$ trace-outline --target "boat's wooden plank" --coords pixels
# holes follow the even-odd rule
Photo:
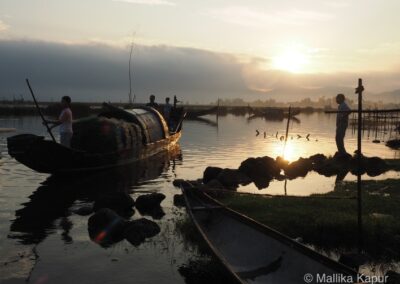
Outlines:
[[[339,273],[354,277],[358,274],[349,268],[326,257],[263,225],[224,206],[217,201],[197,190],[190,190],[190,183],[183,190],[189,213],[198,230],[217,257],[240,284],[249,281],[253,283],[263,283],[269,281],[268,283],[299,283],[305,273],[325,273],[330,274]],[[197,207],[208,207],[217,206],[220,210],[190,210]]]
[[[194,206],[190,208],[192,209],[190,210],[195,211],[205,211],[210,210],[221,209],[224,207],[220,206]]]

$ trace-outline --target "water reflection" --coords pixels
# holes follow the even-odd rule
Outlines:
[[[101,197],[105,195],[109,197],[121,193],[128,194],[132,193],[132,188],[142,182],[152,180],[157,178],[170,167],[174,170],[176,161],[182,159],[179,146],[169,151],[164,152],[145,160],[129,165],[110,170],[100,172],[87,176],[77,177],[73,179],[54,176],[49,177],[29,198],[28,202],[24,203],[21,209],[16,210],[14,219],[11,224],[9,238],[17,239],[23,244],[37,244],[43,241],[46,237],[57,229],[63,229],[62,238],[67,243],[71,243],[73,240],[69,233],[73,225],[68,218],[74,212],[80,214],[85,215],[85,211],[90,213],[90,207]],[[79,206],[72,206],[79,200]],[[124,216],[134,215],[132,211],[131,213]],[[163,213],[158,212],[158,216],[162,215]]]

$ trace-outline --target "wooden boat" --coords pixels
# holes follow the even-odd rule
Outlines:
[[[206,109],[202,109],[196,110],[197,109],[188,110],[187,117],[189,119],[198,118],[198,117],[207,115],[211,114],[215,114],[218,110],[218,106],[217,106]]]
[[[101,118],[114,119],[118,121],[122,121],[133,126],[137,129],[137,136],[141,139],[134,144],[123,141],[125,146],[116,150],[103,152],[90,151],[90,149],[82,150],[66,147],[51,140],[46,140],[43,136],[39,136],[31,134],[22,134],[7,138],[8,150],[9,154],[21,163],[38,172],[56,174],[68,174],[100,170],[106,169],[128,164],[154,155],[175,145],[181,136],[182,122],[184,118],[184,113],[181,109],[178,121],[174,121],[174,130],[171,131],[163,117],[157,110],[149,107],[141,107],[128,110],[121,109],[108,104],[104,104],[105,110],[97,116]],[[73,124],[74,127],[79,120]]]
[[[224,206],[205,193],[188,185],[183,185],[182,189],[185,198],[187,210],[196,227],[215,255],[239,283],[283,283],[287,284],[294,283],[315,283],[317,275],[333,276],[342,275],[357,280],[357,273],[351,269],[318,253],[280,233],[260,223]],[[311,279],[310,274],[314,281],[306,281]],[[338,283],[334,281],[328,283]]]
[[[288,110],[281,108],[274,108],[270,107],[264,108],[253,108],[249,106],[248,108],[249,110],[252,114],[249,118],[249,120],[259,117],[263,117],[267,120],[277,121],[281,121],[288,117],[289,115]],[[291,119],[292,119],[297,115],[300,113],[300,109],[294,108],[296,109],[292,109],[291,114]]]

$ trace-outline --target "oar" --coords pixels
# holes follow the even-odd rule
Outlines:
[[[32,89],[30,83],[28,79],[26,79],[26,82],[30,91],[31,94],[34,102],[39,113],[39,114],[41,117],[45,126],[46,126],[48,132],[54,142],[56,142],[56,141],[47,122],[44,117],[38,104]]]

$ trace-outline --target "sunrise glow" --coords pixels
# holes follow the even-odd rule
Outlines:
[[[306,70],[306,66],[308,62],[308,59],[305,53],[304,53],[298,49],[294,48],[288,48],[281,53],[274,57],[273,57],[272,61],[272,65],[274,69],[277,69],[294,73],[298,73],[305,72]]]

